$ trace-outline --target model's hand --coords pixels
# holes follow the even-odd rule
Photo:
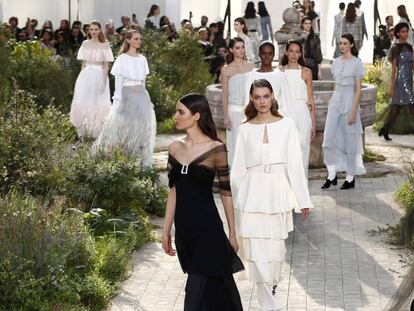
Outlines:
[[[312,125],[311,132],[311,140],[313,141],[315,139],[316,135],[316,128],[313,126]]]
[[[351,125],[355,123],[356,121],[356,113],[352,112],[351,113],[348,117],[348,124]]]
[[[238,239],[234,236],[236,235],[230,235],[229,240],[230,243],[232,247],[236,254],[238,252],[239,248],[237,240]]]
[[[224,116],[224,125],[226,129],[231,130],[231,124],[228,114]]]
[[[305,220],[308,218],[309,214],[309,208],[303,208],[305,209],[301,209],[302,214],[302,218]]]
[[[318,72],[318,80],[322,80],[321,71],[320,69]]]
[[[169,233],[165,233],[164,231],[162,238],[162,247],[165,253],[170,256],[175,256],[176,252],[175,249],[172,248],[171,234]]]

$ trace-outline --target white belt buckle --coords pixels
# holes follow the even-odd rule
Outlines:
[[[181,174],[188,174],[188,165],[182,165],[181,172]]]
[[[272,172],[272,168],[271,164],[267,164],[265,165],[264,166],[264,173],[270,173]]]

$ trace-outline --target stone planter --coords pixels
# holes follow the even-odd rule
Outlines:
[[[329,101],[332,96],[334,88],[334,81],[314,81],[314,99],[316,107],[316,127],[317,133],[316,138],[311,145],[310,160],[309,167],[319,167],[323,165],[322,146],[323,134]],[[375,121],[376,116],[375,109],[377,90],[376,86],[365,84],[363,84],[360,104],[362,124],[364,128],[373,124]],[[222,92],[220,84],[215,84],[213,85],[209,85],[206,90],[207,98],[209,102],[213,117],[221,138],[224,136],[224,122],[221,100]]]

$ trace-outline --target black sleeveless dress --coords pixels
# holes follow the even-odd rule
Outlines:
[[[169,187],[176,187],[175,232],[175,243],[180,264],[184,273],[188,273],[184,311],[240,311],[242,307],[239,294],[233,278],[232,274],[244,269],[242,262],[232,248],[224,230],[222,222],[215,204],[212,189],[214,178],[217,173],[219,181],[220,195],[231,196],[227,158],[227,151],[225,145],[219,145],[202,154],[193,160],[187,165],[183,165],[176,160],[173,155],[169,154]]]

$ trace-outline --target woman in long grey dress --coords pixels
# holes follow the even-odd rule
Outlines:
[[[150,167],[152,163],[152,154],[155,142],[156,126],[156,122],[154,109],[147,91],[146,92],[145,83],[146,76],[149,72],[147,60],[143,55],[139,53],[143,36],[136,30],[130,30],[127,34],[120,53],[113,66],[111,72],[115,77],[115,85],[114,102],[110,112],[106,120],[102,131],[94,145],[94,149],[107,151],[113,148],[120,148],[126,156],[139,157],[141,164],[146,167]]]
[[[332,71],[335,81],[335,91],[330,101],[325,126],[323,145],[324,161],[328,170],[328,177],[321,189],[325,189],[337,184],[336,171],[346,171],[346,179],[341,189],[355,188],[355,175],[361,175],[365,173],[365,170],[362,159],[363,152],[362,135],[362,126],[359,107],[359,103],[361,94],[361,82],[364,75],[364,69],[361,61],[358,57],[358,52],[352,34],[346,33],[341,36],[340,43],[340,48],[342,56],[334,60],[332,66]]]

